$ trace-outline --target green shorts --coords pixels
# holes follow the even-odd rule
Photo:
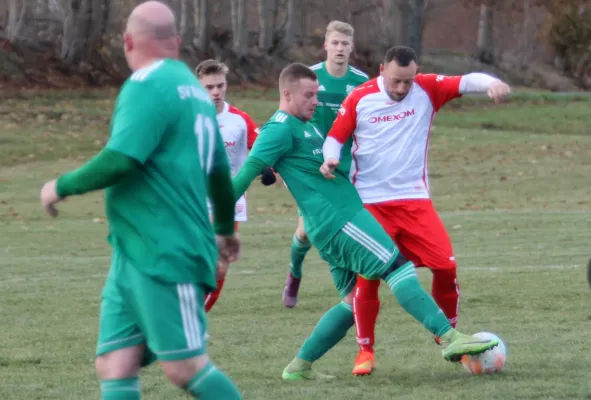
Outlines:
[[[144,366],[155,359],[166,361],[182,360],[205,354],[206,350],[205,336],[207,327],[205,311],[203,306],[204,290],[200,286],[190,283],[172,283],[156,280],[138,271],[125,257],[120,251],[114,249],[111,268],[103,289],[100,309],[99,330],[96,356],[124,348],[143,344],[147,346],[149,353],[144,361]]]
[[[352,291],[356,283],[356,276],[360,275],[369,279],[379,279],[388,269],[400,252],[391,239],[378,222],[366,209],[361,209],[323,248],[318,250],[322,259],[329,263],[334,283],[342,298]]]

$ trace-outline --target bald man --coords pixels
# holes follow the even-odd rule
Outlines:
[[[206,316],[203,306],[205,294],[216,290],[216,281],[224,277],[229,262],[237,260],[239,253],[239,241],[234,231],[234,198],[227,155],[216,123],[216,110],[208,95],[190,69],[178,59],[180,40],[176,31],[175,16],[163,3],[149,1],[138,6],[130,15],[124,35],[125,55],[132,74],[121,89],[112,119],[110,137],[104,149],[81,167],[45,184],[41,191],[41,204],[52,217],[59,215],[55,204],[68,197],[105,188],[106,213],[110,227],[109,242],[112,247],[111,267],[102,292],[96,364],[103,399],[140,399],[138,374],[141,367],[157,359],[171,382],[200,400],[226,400],[242,399],[233,382],[209,361],[206,351]],[[206,198],[209,194],[214,212],[213,230],[210,222]]]

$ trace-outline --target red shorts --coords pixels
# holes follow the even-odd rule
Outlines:
[[[372,204],[365,204],[366,209],[376,218],[398,247],[403,255],[417,266],[423,266],[432,269],[456,269],[456,264],[452,246],[447,232],[430,199],[418,199],[414,200],[398,200]]]

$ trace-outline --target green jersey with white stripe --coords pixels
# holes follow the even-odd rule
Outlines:
[[[325,62],[321,62],[310,67],[317,75],[319,84],[318,99],[319,102],[311,121],[325,137],[328,133],[337,115],[339,109],[346,96],[356,87],[364,83],[369,79],[368,75],[349,65],[345,75],[341,77],[334,77],[327,71]],[[348,175],[352,159],[351,153],[352,141],[352,137],[344,146],[340,162],[339,169]]]
[[[223,142],[218,130],[215,107],[191,70],[182,61],[168,59],[158,61],[132,74],[124,84],[117,99],[111,126],[111,135],[106,147],[135,159],[140,166],[136,172],[106,190],[106,212],[110,226],[109,242],[126,257],[130,264],[142,273],[165,282],[190,283],[216,287],[215,274],[217,250],[206,201],[208,175],[229,166]]]
[[[329,180],[323,177],[319,170],[323,162],[322,148],[325,138],[313,124],[305,122],[282,111],[277,111],[261,129],[252,149],[249,154],[249,158],[256,158],[273,167],[280,174],[295,200],[302,214],[307,234],[314,246],[320,249],[349,221],[364,207],[357,191],[346,175],[340,171],[335,171],[335,179]]]

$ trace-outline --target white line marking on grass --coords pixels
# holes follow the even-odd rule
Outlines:
[[[69,282],[93,280],[93,279],[102,280],[106,279],[108,273],[98,273],[86,275],[82,275],[82,270],[80,275],[73,276],[62,274],[60,275],[56,273],[24,274],[21,276],[15,276],[4,279],[0,279],[0,286],[8,286],[14,284],[24,283],[26,284],[30,283],[59,282]],[[227,275],[253,275],[258,273],[256,270],[232,270],[231,268]]]
[[[477,271],[494,272],[511,273],[528,271],[533,270],[556,270],[577,269],[585,267],[585,265],[578,265],[574,264],[568,265],[564,264],[556,264],[552,265],[533,265],[511,266],[498,267],[492,266],[458,266],[458,273],[461,273],[463,271]]]
[[[35,284],[47,282],[67,282],[86,281],[94,279],[103,280],[107,277],[107,273],[99,273],[73,276],[53,274],[30,274],[2,279],[0,279],[0,287],[23,284]],[[527,271],[541,271],[579,269],[586,268],[586,265],[568,264],[551,264],[547,265],[530,265],[497,267],[493,266],[459,266],[457,271],[461,274],[463,272],[472,272],[505,273],[503,274],[519,273]],[[254,270],[232,270],[228,271],[230,275],[254,275],[260,273]],[[324,263],[316,261],[311,261],[307,264],[324,264]],[[428,268],[420,268],[425,270]]]
[[[494,209],[490,210],[469,210],[447,211],[438,212],[440,216],[468,216],[491,215],[498,215],[509,214],[513,215],[518,214],[526,215],[537,214],[572,215],[591,215],[591,210],[557,210],[535,209]]]

